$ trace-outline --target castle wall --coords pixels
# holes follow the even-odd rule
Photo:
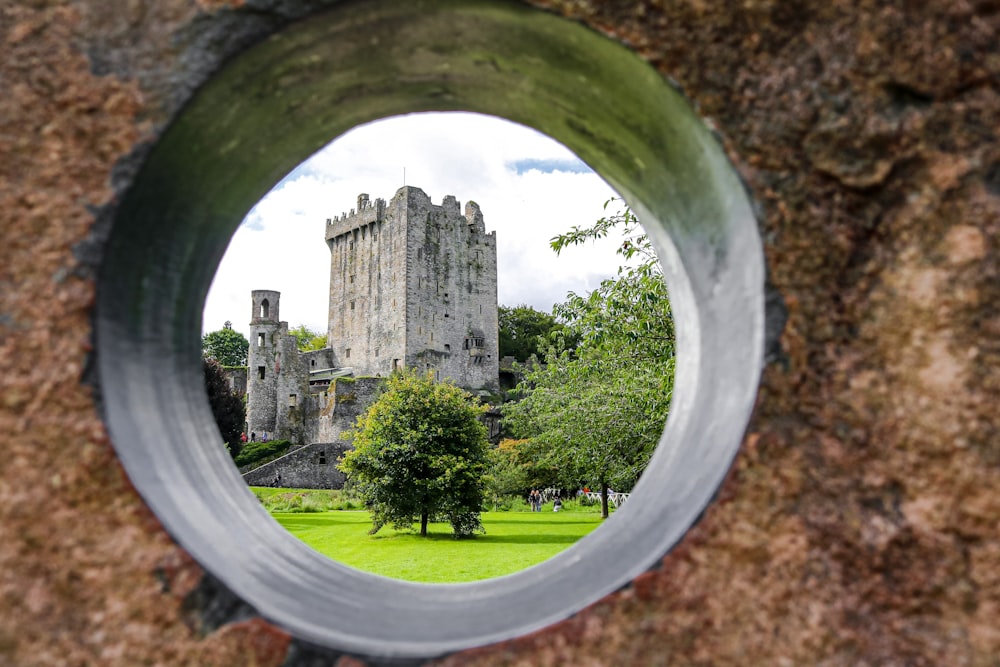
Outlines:
[[[369,201],[366,194],[358,199],[358,208],[327,223],[327,243],[331,252],[331,263],[328,320],[328,343],[333,350],[335,365],[354,369],[355,375],[388,375],[393,369],[394,359],[403,360],[404,331],[403,326],[406,320],[405,279],[406,214],[395,199],[387,207],[384,200]]]
[[[306,399],[309,393],[308,382],[309,372],[304,360],[298,351],[296,337],[288,334],[288,322],[281,322],[275,341],[276,357],[275,361],[276,381],[275,399],[276,403],[275,437],[296,442],[309,442],[305,438],[305,426],[308,404]]]
[[[318,439],[327,442],[348,442],[347,435],[355,426],[357,418],[367,410],[382,391],[383,378],[363,377],[361,378],[338,378],[332,382],[326,392],[316,397],[321,406],[318,421]]]
[[[340,458],[350,447],[348,443],[315,443],[298,448],[279,458],[242,475],[244,480],[249,486],[279,486],[289,488],[328,489],[342,489],[346,475],[336,468]],[[280,482],[275,482],[280,475]]]
[[[433,372],[436,379],[450,379],[464,388],[496,390],[498,385],[497,279],[495,232],[486,234],[482,213],[474,202],[468,202],[464,216],[454,196],[446,196],[440,206],[433,205],[429,197],[418,188],[404,188],[409,219],[407,254],[408,264],[407,279],[406,364],[416,370]]]
[[[224,367],[224,374],[231,391],[241,397],[246,396],[247,390],[247,367]]]

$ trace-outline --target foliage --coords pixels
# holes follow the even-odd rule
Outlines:
[[[601,219],[589,228],[576,228],[552,240],[552,246],[557,252],[590,239],[604,238],[614,226],[622,229],[626,239],[618,251],[626,262],[617,275],[586,296],[569,293],[567,302],[556,306],[555,314],[580,335],[580,343],[573,352],[552,344],[545,354],[544,364],[527,369],[516,393],[522,399],[504,406],[505,427],[513,436],[529,439],[519,450],[522,457],[530,457],[536,469],[558,470],[559,486],[570,488],[586,483],[602,490],[602,515],[608,516],[607,488],[629,491],[645,468],[662,431],[672,393],[674,370],[674,331],[665,282],[651,246],[630,209],[620,213]]]
[[[428,522],[435,516],[447,517],[457,538],[482,531],[479,515],[483,504],[483,480],[488,464],[489,446],[486,429],[479,417],[486,410],[472,396],[448,382],[435,383],[431,374],[421,376],[411,372],[396,373],[387,380],[385,391],[358,420],[354,435],[354,449],[346,454],[339,467],[349,476],[372,515],[372,535],[388,523],[397,528],[409,528],[418,517],[421,523],[420,534],[426,536]]]
[[[528,485],[525,470],[516,456],[516,441],[504,439],[499,446],[490,450],[489,455],[489,471],[485,478],[487,493],[494,510],[501,510],[506,503],[508,498],[519,496]]]
[[[325,334],[314,331],[308,328],[303,324],[289,330],[289,334],[295,337],[297,341],[297,349],[302,352],[317,350],[323,349],[327,347],[327,339]]]
[[[270,440],[266,442],[249,442],[245,444],[239,456],[235,457],[235,462],[238,467],[250,466],[251,465],[257,466],[284,455],[288,451],[292,444],[289,440]]]
[[[264,487],[250,487],[264,508],[271,512],[308,513],[331,511],[347,511],[361,509],[359,502],[344,491],[327,489],[287,489]]]
[[[249,343],[242,333],[233,330],[231,321],[226,321],[222,329],[205,334],[202,339],[203,356],[216,360],[223,366],[232,367],[245,367],[247,363],[247,358]]]
[[[487,536],[472,540],[455,540],[450,537],[450,526],[445,523],[432,525],[426,538],[419,537],[411,530],[397,532],[388,527],[376,536],[366,535],[369,525],[367,512],[273,513],[273,517],[293,535],[324,555],[357,569],[393,578],[434,583],[473,581],[510,574],[540,563],[569,547],[601,524],[599,513],[554,512],[550,510],[540,513],[525,512],[511,513],[483,512],[482,522],[488,532]]]
[[[219,362],[214,359],[204,358],[203,365],[205,386],[213,416],[225,443],[234,459],[240,453],[241,445],[241,435],[245,420],[245,406],[241,396],[231,390],[226,373]]]
[[[552,239],[551,246],[558,254],[570,247],[586,241],[605,237],[613,227],[620,227],[625,239],[617,252],[627,264],[619,268],[617,277],[603,281],[597,289],[585,296],[570,292],[565,303],[555,305],[555,314],[581,335],[580,345],[618,355],[622,360],[663,362],[674,357],[675,333],[667,289],[658,260],[647,236],[640,231],[638,221],[630,209],[626,208],[621,212],[602,218],[589,228],[574,227],[570,232]]]
[[[577,342],[575,332],[569,330],[553,315],[535,309],[524,304],[512,307],[500,306],[498,310],[499,338],[499,353],[501,357],[512,356],[519,362],[526,362],[533,354],[541,359],[548,345],[557,340],[561,336],[567,339],[563,345],[572,348]]]

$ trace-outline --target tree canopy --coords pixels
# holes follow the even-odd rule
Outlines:
[[[225,370],[217,360],[209,358],[203,358],[205,386],[213,416],[223,438],[228,446],[231,456],[235,459],[240,453],[242,445],[241,435],[243,431],[245,420],[245,406],[241,397],[231,390]]]
[[[297,349],[301,352],[324,349],[327,345],[327,341],[326,334],[314,331],[303,324],[289,330],[289,334],[297,338]]]
[[[627,210],[599,220],[590,228],[576,228],[552,240],[552,248],[558,253],[575,244],[606,236],[612,228],[619,227],[625,239],[618,252],[626,261],[615,278],[608,279],[588,295],[569,294],[566,303],[556,305],[555,312],[580,338],[574,353],[555,344],[549,346],[542,365],[527,369],[517,391],[521,399],[504,405],[505,427],[512,436],[527,439],[527,443],[519,447],[519,456],[534,458],[534,470],[558,470],[564,487],[590,484],[602,490],[603,514],[608,515],[608,488],[629,491],[645,468],[662,431],[672,393],[674,370],[674,330],[666,287],[655,253],[631,211]]]
[[[428,522],[436,516],[449,520],[456,538],[483,531],[480,519],[484,498],[485,474],[489,465],[489,446],[486,429],[479,416],[487,409],[469,394],[448,382],[435,382],[431,374],[421,375],[408,371],[395,374],[387,379],[385,391],[358,420],[353,439],[354,449],[346,454],[340,466],[355,486],[372,515],[372,535],[387,524],[407,530],[419,519],[421,535],[426,536]]]
[[[512,356],[519,362],[525,362],[533,355],[542,358],[548,346],[561,335],[569,339],[564,343],[567,347],[574,347],[576,342],[574,332],[567,330],[555,315],[539,311],[525,304],[510,307],[501,305],[498,309],[499,339],[499,353],[501,357]]]
[[[202,340],[203,356],[218,361],[222,366],[231,367],[246,366],[249,343],[242,333],[234,330],[230,321],[226,321],[222,329],[204,334]]]

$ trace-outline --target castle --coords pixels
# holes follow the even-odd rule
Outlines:
[[[327,348],[299,353],[296,339],[279,317],[280,293],[267,290],[253,290],[247,389],[247,435],[252,439],[286,439],[303,444],[326,443],[338,451],[345,446],[343,436],[377,393],[381,378],[405,368],[426,372],[483,396],[499,389],[496,232],[487,233],[478,204],[467,201],[463,215],[455,196],[446,196],[439,207],[419,188],[408,186],[399,189],[389,202],[359,194],[356,210],[325,221],[325,239],[330,251]],[[313,459],[336,460],[323,449]]]

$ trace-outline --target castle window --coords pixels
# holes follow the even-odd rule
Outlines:
[[[258,371],[258,377],[261,381],[265,379],[265,366],[258,366],[257,373]]]
[[[314,367],[315,367],[316,363],[315,359],[311,360],[311,366]]]
[[[350,308],[352,311],[355,310],[355,301],[352,300],[350,303]]]
[[[288,400],[288,407],[296,407],[297,403],[297,395],[295,394],[290,394]]]
[[[392,366],[392,370],[396,370],[400,369],[400,359],[396,358],[397,359],[393,359]]]
[[[433,332],[430,332],[430,337],[429,342],[433,343]]]
[[[449,318],[449,314],[447,313],[445,313],[444,316],[445,318]]]
[[[451,344],[445,344],[444,347],[446,352],[450,353],[451,350],[450,345]]]
[[[417,258],[418,260],[422,259],[423,254],[422,252],[422,248],[418,248],[417,251]]]
[[[322,465],[326,465],[326,461],[325,450],[321,450],[318,457],[318,464]]]
[[[379,348],[375,348],[374,352],[374,356],[377,357],[378,357],[380,353],[380,349]]]
[[[267,299],[263,299],[260,304],[260,318],[269,318],[269,302]]]
[[[258,336],[258,348],[260,348],[264,347],[265,343],[266,336],[265,333],[259,333]]]
[[[351,274],[349,278],[349,282],[353,284],[355,281],[355,275]]]
[[[345,351],[345,358],[349,359],[351,354],[351,350],[350,348],[346,348]]]

